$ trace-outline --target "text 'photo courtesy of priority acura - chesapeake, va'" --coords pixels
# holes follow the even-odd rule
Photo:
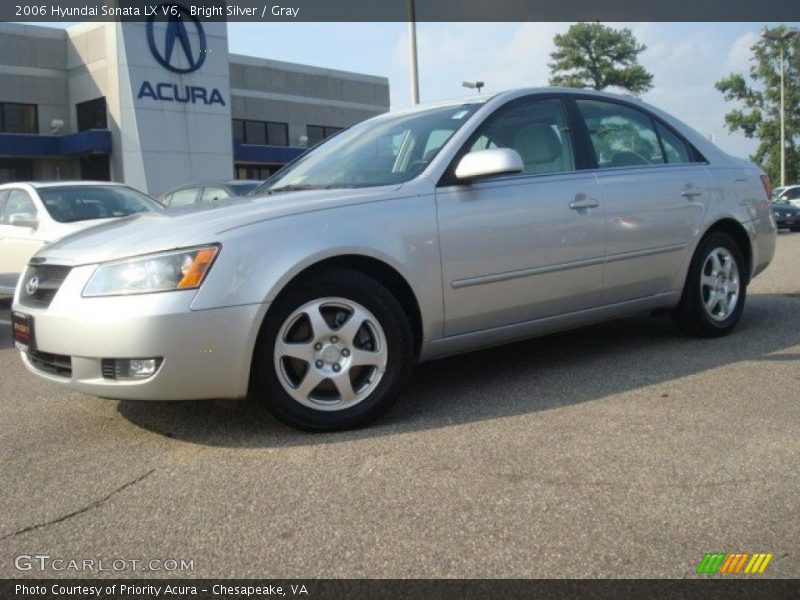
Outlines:
[[[696,336],[721,336],[733,330],[744,310],[748,284],[770,264],[777,243],[769,180],[757,166],[725,154],[705,137],[664,112],[633,98],[579,89],[532,88],[418,107],[374,117],[331,137],[284,168],[250,195],[167,211],[142,212],[69,235],[35,253],[18,285],[11,310],[15,343],[28,371],[64,386],[101,397],[136,400],[257,399],[273,416],[297,428],[322,431],[365,426],[388,409],[418,362],[641,312],[669,313],[680,331]]]

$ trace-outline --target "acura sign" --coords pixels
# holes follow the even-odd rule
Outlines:
[[[150,16],[147,23],[147,39],[150,52],[158,63],[169,71],[180,75],[193,73],[202,67],[208,51],[205,33],[201,21],[186,8],[177,4],[162,4],[158,13]],[[143,81],[137,95],[137,99],[149,98],[158,101],[212,105],[217,104],[225,106],[225,102],[219,90],[215,88],[210,89],[200,86],[161,82]],[[166,28],[156,28],[156,16],[166,16]]]
[[[166,32],[164,39],[163,47],[157,44],[155,30],[155,16],[151,16],[147,24],[147,32],[149,48],[156,60],[167,69],[176,73],[190,73],[199,69],[205,60],[206,50],[206,40],[203,28],[198,18],[191,15],[187,9],[179,5],[161,5],[169,10],[164,11],[168,16]],[[196,32],[198,40],[197,47],[193,48],[186,25],[187,19]],[[176,41],[179,45],[181,51],[176,54],[175,49]],[[182,54],[184,60],[179,62],[178,57]]]

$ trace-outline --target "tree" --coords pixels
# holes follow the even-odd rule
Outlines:
[[[579,23],[571,26],[566,33],[555,35],[554,40],[556,50],[550,54],[552,62],[548,65],[551,71],[550,84],[571,87],[589,87],[600,90],[610,87],[622,88],[638,95],[652,88],[653,75],[638,63],[638,56],[646,49],[645,45],[639,43],[629,28],[615,29],[599,23]]]
[[[797,182],[800,177],[800,161],[798,157],[798,128],[800,124],[800,73],[798,69],[800,58],[800,35],[782,42],[762,38],[751,47],[753,65],[749,69],[749,82],[743,74],[732,73],[715,84],[716,89],[722,93],[726,101],[740,103],[741,107],[733,109],[724,116],[727,127],[731,132],[741,131],[747,138],[759,140],[757,151],[749,158],[765,171],[773,182],[780,181],[780,44],[784,44],[785,58],[785,85],[786,177],[787,183]],[[772,35],[780,33],[785,28],[781,26],[770,31]]]

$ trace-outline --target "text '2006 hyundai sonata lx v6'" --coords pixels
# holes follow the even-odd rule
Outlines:
[[[12,316],[15,340],[29,371],[79,391],[115,399],[172,400],[255,397],[279,420],[308,430],[330,430],[364,425],[388,409],[415,362],[643,311],[668,308],[680,330],[702,337],[729,333],[742,315],[748,282],[772,260],[776,237],[767,178],[756,166],[723,153],[701,135],[659,110],[634,99],[587,91],[549,88],[514,91],[376,116],[326,141],[264,183],[259,195],[186,210],[140,215],[73,235],[35,254],[16,290]]]

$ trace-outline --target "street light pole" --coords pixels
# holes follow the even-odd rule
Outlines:
[[[785,136],[785,91],[784,74],[785,70],[784,51],[784,44],[781,39],[780,48],[780,184],[782,188],[786,185]]]
[[[762,33],[762,37],[767,40],[776,41],[780,44],[780,187],[786,186],[786,168],[785,119],[785,61],[784,57],[785,51],[785,42],[800,33],[800,30],[791,28],[785,28],[777,30],[769,30],[765,29]]]
[[[418,73],[417,50],[416,24],[415,17],[415,0],[409,0],[409,20],[408,24],[409,44],[409,57],[410,79],[411,101],[414,105],[419,104],[419,78]]]

